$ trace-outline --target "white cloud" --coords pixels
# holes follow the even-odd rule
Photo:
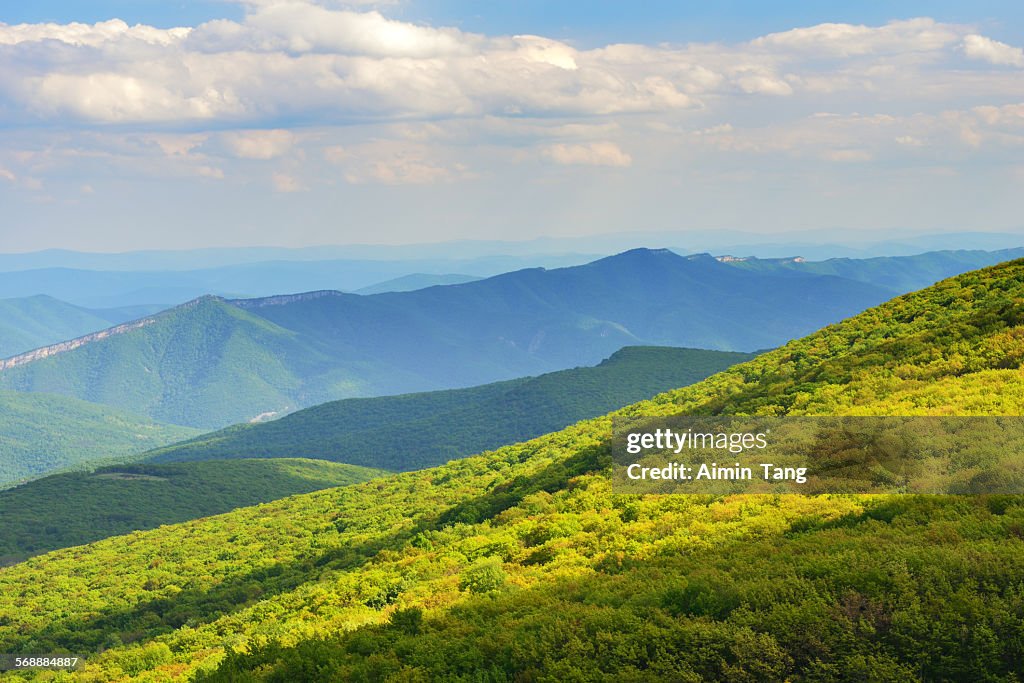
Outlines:
[[[422,160],[402,158],[392,160],[372,162],[356,170],[352,170],[345,174],[345,178],[349,183],[358,184],[372,182],[390,185],[412,185],[429,184],[448,181],[453,178],[451,172],[445,168]]]
[[[1024,67],[1024,49],[1015,47],[977,34],[970,34],[963,39],[963,50],[968,57],[985,61],[992,64]]]
[[[187,27],[160,29],[143,25],[130,26],[119,18],[90,25],[81,23],[59,24],[52,23],[8,25],[0,24],[0,45],[15,45],[48,41],[56,41],[73,46],[102,47],[107,44],[128,41],[159,46],[167,46],[180,42],[189,36],[192,29]]]
[[[381,140],[347,151],[343,154],[334,156],[333,163],[341,163],[345,166],[344,179],[351,184],[424,185],[449,182],[460,179],[466,179],[476,177],[463,163],[436,158],[440,151],[426,145],[409,145],[394,141]]]
[[[222,169],[205,165],[197,167],[196,171],[199,176],[209,178],[220,180],[225,177],[224,171]]]
[[[901,146],[910,147],[921,147],[925,145],[924,141],[917,137],[909,135],[902,135],[895,138],[895,142]]]
[[[830,150],[823,153],[823,158],[829,161],[844,163],[868,162],[872,159],[872,155],[869,151],[861,149],[840,149],[838,150]]]
[[[471,169],[487,169],[483,183],[545,176],[523,171],[527,165],[554,164],[626,168],[643,159],[633,175],[696,167],[722,178],[751,163],[856,174],[856,164],[878,163],[879,168],[933,162],[954,166],[962,159],[1017,154],[1024,141],[1024,105],[1020,101],[1020,71],[1021,50],[977,34],[978,28],[917,19],[870,26],[832,23],[794,29],[741,43],[615,44],[590,49],[542,35],[481,35],[452,28],[424,26],[353,8],[383,7],[383,3],[253,0],[243,19],[168,30],[122,23],[0,25],[0,139],[0,183],[69,178],[85,172],[66,188],[73,193],[94,173],[163,178],[210,187],[212,180],[231,178],[231,184],[281,192],[355,192],[341,183],[440,186],[478,177]],[[32,145],[17,139],[22,131],[32,131]]]
[[[1021,51],[960,28],[920,18],[877,26],[826,24],[777,33],[735,46],[710,43],[681,46],[614,45],[586,50],[543,36],[487,36],[390,19],[377,11],[356,11],[299,0],[248,3],[249,11],[241,21],[216,20],[193,27],[166,29],[128,25],[118,20],[93,24],[0,25],[0,45],[7,46],[5,64],[0,62],[0,97],[9,103],[0,120],[22,122],[200,125],[271,129],[286,119],[323,123],[493,117],[610,116],[625,113],[662,113],[728,107],[734,95],[765,96],[831,95],[851,90],[905,97],[957,88],[968,79],[935,66],[954,56],[962,43],[965,55],[1002,64],[1017,64]],[[996,91],[1011,84],[992,79],[985,88]]]
[[[275,191],[282,193],[292,193],[304,191],[307,189],[297,178],[292,175],[284,173],[275,173],[272,177],[272,181]]]
[[[828,23],[771,34],[751,41],[752,46],[771,50],[779,49],[796,52],[837,57],[846,57],[890,53],[901,53],[939,50],[956,42],[959,36],[959,28],[949,25],[940,24],[929,18],[919,18],[909,20],[893,21],[879,27],[838,23]]]
[[[222,134],[222,139],[229,150],[239,158],[265,160],[273,159],[287,154],[291,149],[295,139],[294,134],[287,130],[279,129],[275,130],[262,130],[234,131]]]
[[[594,143],[574,145],[562,144],[552,145],[544,149],[544,156],[559,164],[568,165],[581,165],[627,167],[632,165],[632,157],[612,142],[594,142]]]
[[[261,5],[240,24],[223,20],[201,25],[189,37],[189,41],[198,48],[206,50],[245,49],[299,53],[314,52],[396,58],[402,57],[425,58],[469,53],[476,38],[454,29],[436,29],[388,19],[375,11],[361,13],[345,10],[333,10],[306,2],[285,0]]]

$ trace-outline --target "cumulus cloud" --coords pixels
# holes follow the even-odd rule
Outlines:
[[[307,189],[298,178],[292,175],[285,173],[274,173],[272,176],[272,183],[275,190],[280,193],[292,193],[304,191]]]
[[[828,56],[843,57],[889,53],[901,53],[939,50],[956,42],[960,33],[957,27],[940,24],[929,18],[919,18],[911,20],[894,21],[880,27],[834,23],[828,23],[771,34],[752,41],[752,45],[759,48],[776,49]]]
[[[556,163],[566,165],[578,165],[628,167],[632,164],[632,157],[619,148],[614,142],[594,142],[593,143],[576,145],[562,144],[551,145],[544,150],[544,155]]]
[[[239,158],[265,160],[273,159],[287,154],[291,149],[295,138],[294,134],[287,130],[269,130],[231,131],[222,135],[222,139],[230,151]]]
[[[743,44],[615,45],[585,50],[545,36],[486,36],[450,28],[425,26],[389,18],[379,11],[360,11],[348,3],[315,3],[304,0],[249,1],[246,15],[240,21],[216,20],[193,27],[162,29],[115,20],[93,24],[0,24],[0,98],[9,103],[0,120],[92,124],[160,124],[190,127],[276,128],[285,119],[326,124],[470,117],[589,116],[696,111],[725,102],[730,95],[778,97],[859,89],[865,92],[906,89],[909,82],[924,90],[935,84],[903,68],[908,61],[954,56],[961,43],[963,55],[997,64],[1020,64],[1021,50],[969,32],[967,28],[921,19],[891,22],[882,26],[825,24],[772,34]],[[857,61],[834,67],[820,57]]]
[[[470,170],[543,163],[599,168],[678,164],[685,154],[716,160],[753,155],[791,158],[849,173],[842,163],[935,158],[986,153],[1023,144],[1024,105],[1007,104],[1021,99],[1018,67],[1024,66],[1022,50],[980,35],[977,28],[914,18],[875,26],[833,23],[797,28],[738,43],[616,44],[587,48],[538,35],[485,35],[397,20],[386,15],[386,3],[294,0],[248,0],[243,18],[165,29],[109,21],[96,23],[0,25],[0,128],[50,138],[0,151],[0,181],[24,183],[92,163],[133,176],[152,174],[192,181],[225,179],[282,192],[316,191],[334,183],[400,185],[442,184],[478,177]],[[860,115],[857,110],[898,114]]]
[[[992,64],[1024,67],[1024,49],[1015,47],[977,34],[972,34],[965,37],[963,41],[963,49],[966,55],[971,58],[985,61]]]
[[[823,153],[822,157],[829,161],[844,163],[868,162],[872,159],[872,155],[869,151],[861,149],[840,149],[838,150],[830,150]]]
[[[351,184],[422,185],[451,182],[455,180],[476,177],[465,165],[459,162],[446,162],[438,158],[431,148],[423,145],[407,145],[391,141],[379,141],[340,153],[330,153],[330,160],[344,165],[344,179]]]

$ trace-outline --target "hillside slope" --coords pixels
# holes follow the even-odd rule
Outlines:
[[[691,384],[734,364],[750,359],[752,354],[657,347],[625,347],[595,367],[578,368],[464,389],[364,399],[349,399],[312,407],[270,422],[239,425],[156,450],[142,459],[149,462],[164,462],[255,457],[313,457],[397,471],[417,469],[544,434],[666,390]]]
[[[1024,661],[1024,537],[1022,497],[750,496],[613,496],[607,475],[610,419],[604,416],[528,442],[446,465],[337,490],[329,490],[42,556],[0,572],[0,650],[93,652],[79,680],[179,680],[197,670],[205,680],[796,680],[1014,680]],[[936,413],[1019,414],[1024,406],[1024,261],[965,275],[878,307],[698,383],[623,409],[620,414],[668,414],[678,412]]]
[[[222,513],[238,507],[265,502],[290,495],[366,481],[385,473],[367,468],[312,460],[283,458],[269,461],[179,463],[167,465],[120,465],[101,468],[94,471],[52,475],[0,493],[0,565],[54,549],[83,544],[102,538]]]
[[[13,299],[0,299],[0,359],[36,348],[107,328],[111,323],[110,319],[93,312],[43,295]]]
[[[174,425],[162,424],[128,412],[62,396],[0,391],[0,489],[53,471],[122,458],[197,435],[198,430]]]
[[[348,393],[386,393],[416,381],[353,350],[333,350],[214,297],[205,297],[135,323],[130,331],[88,341],[80,346],[0,371],[0,387],[25,392],[41,392],[63,395],[144,414],[163,422],[211,429],[265,414],[294,409],[299,401],[321,402]]]
[[[666,250],[635,250],[580,266],[553,270],[529,269],[464,284],[366,296],[327,291],[229,302],[209,296],[162,313],[128,331],[34,360],[12,359],[0,373],[0,388],[56,393],[136,411],[163,422],[210,428],[280,414],[335,399],[465,387],[596,363],[624,346],[643,344],[727,350],[765,349],[861,310],[888,297],[882,288],[829,276],[802,276],[751,273],[725,265],[706,255],[682,257]]]

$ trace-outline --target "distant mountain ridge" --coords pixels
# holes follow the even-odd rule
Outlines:
[[[799,257],[763,259],[752,257],[716,256],[719,261],[736,267],[761,272],[832,275],[885,287],[899,294],[919,289],[944,279],[972,270],[1024,257],[1024,247],[993,251],[973,250],[949,250],[928,252],[909,256],[889,256],[858,259],[844,258],[834,258],[821,261],[814,261]]]
[[[8,363],[0,373],[0,388],[57,393],[140,412],[162,422],[215,429],[266,414],[280,414],[335,399],[465,387],[596,363],[626,345],[649,345],[748,351],[772,347],[892,297],[890,290],[829,275],[800,275],[751,272],[720,263],[709,255],[680,256],[670,251],[637,249],[580,266],[548,270],[535,267],[463,284],[365,296],[320,290],[237,301],[207,296],[94,338]]]
[[[396,278],[358,289],[354,293],[365,295],[399,291],[411,291],[431,286],[461,284],[481,279],[481,277],[462,274],[440,274],[436,275],[420,273],[415,273]]]

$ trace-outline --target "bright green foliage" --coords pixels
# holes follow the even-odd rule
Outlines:
[[[58,548],[82,544],[112,536],[225,512],[238,507],[269,501],[290,495],[366,481],[386,473],[378,470],[317,460],[283,458],[274,460],[216,461],[162,465],[123,465],[100,468],[95,471],[53,475],[0,493],[0,564]]]
[[[99,462],[116,460],[195,435],[198,430],[160,423],[120,410],[61,396],[0,391],[0,489],[56,470],[93,465]]]
[[[544,434],[669,389],[690,384],[754,355],[744,353],[653,347],[626,347],[595,367],[579,368],[465,389],[366,399],[349,399],[316,406],[268,423],[240,425],[155,451],[144,459],[154,462],[251,457],[315,457],[392,470],[419,469]]]
[[[78,680],[173,680],[193,676],[212,681],[491,680],[665,680],[678,681],[979,680],[1017,682],[1024,663],[1024,507],[1022,497],[711,496],[629,496],[612,494],[608,475],[610,418],[604,417],[492,453],[335,490],[327,490],[42,556],[0,571],[0,650],[15,652],[73,651],[93,653]],[[964,276],[903,298],[693,385],[622,410],[632,414],[667,414],[679,411],[886,413],[909,406],[918,411],[1020,414],[1024,399],[1021,359],[1024,315],[1024,262]],[[499,590],[472,592],[466,578],[499,562],[505,579]]]
[[[498,557],[481,557],[462,572],[459,583],[460,590],[465,590],[472,593],[483,594],[496,591],[504,586],[507,580],[507,575],[502,566],[502,559]]]

